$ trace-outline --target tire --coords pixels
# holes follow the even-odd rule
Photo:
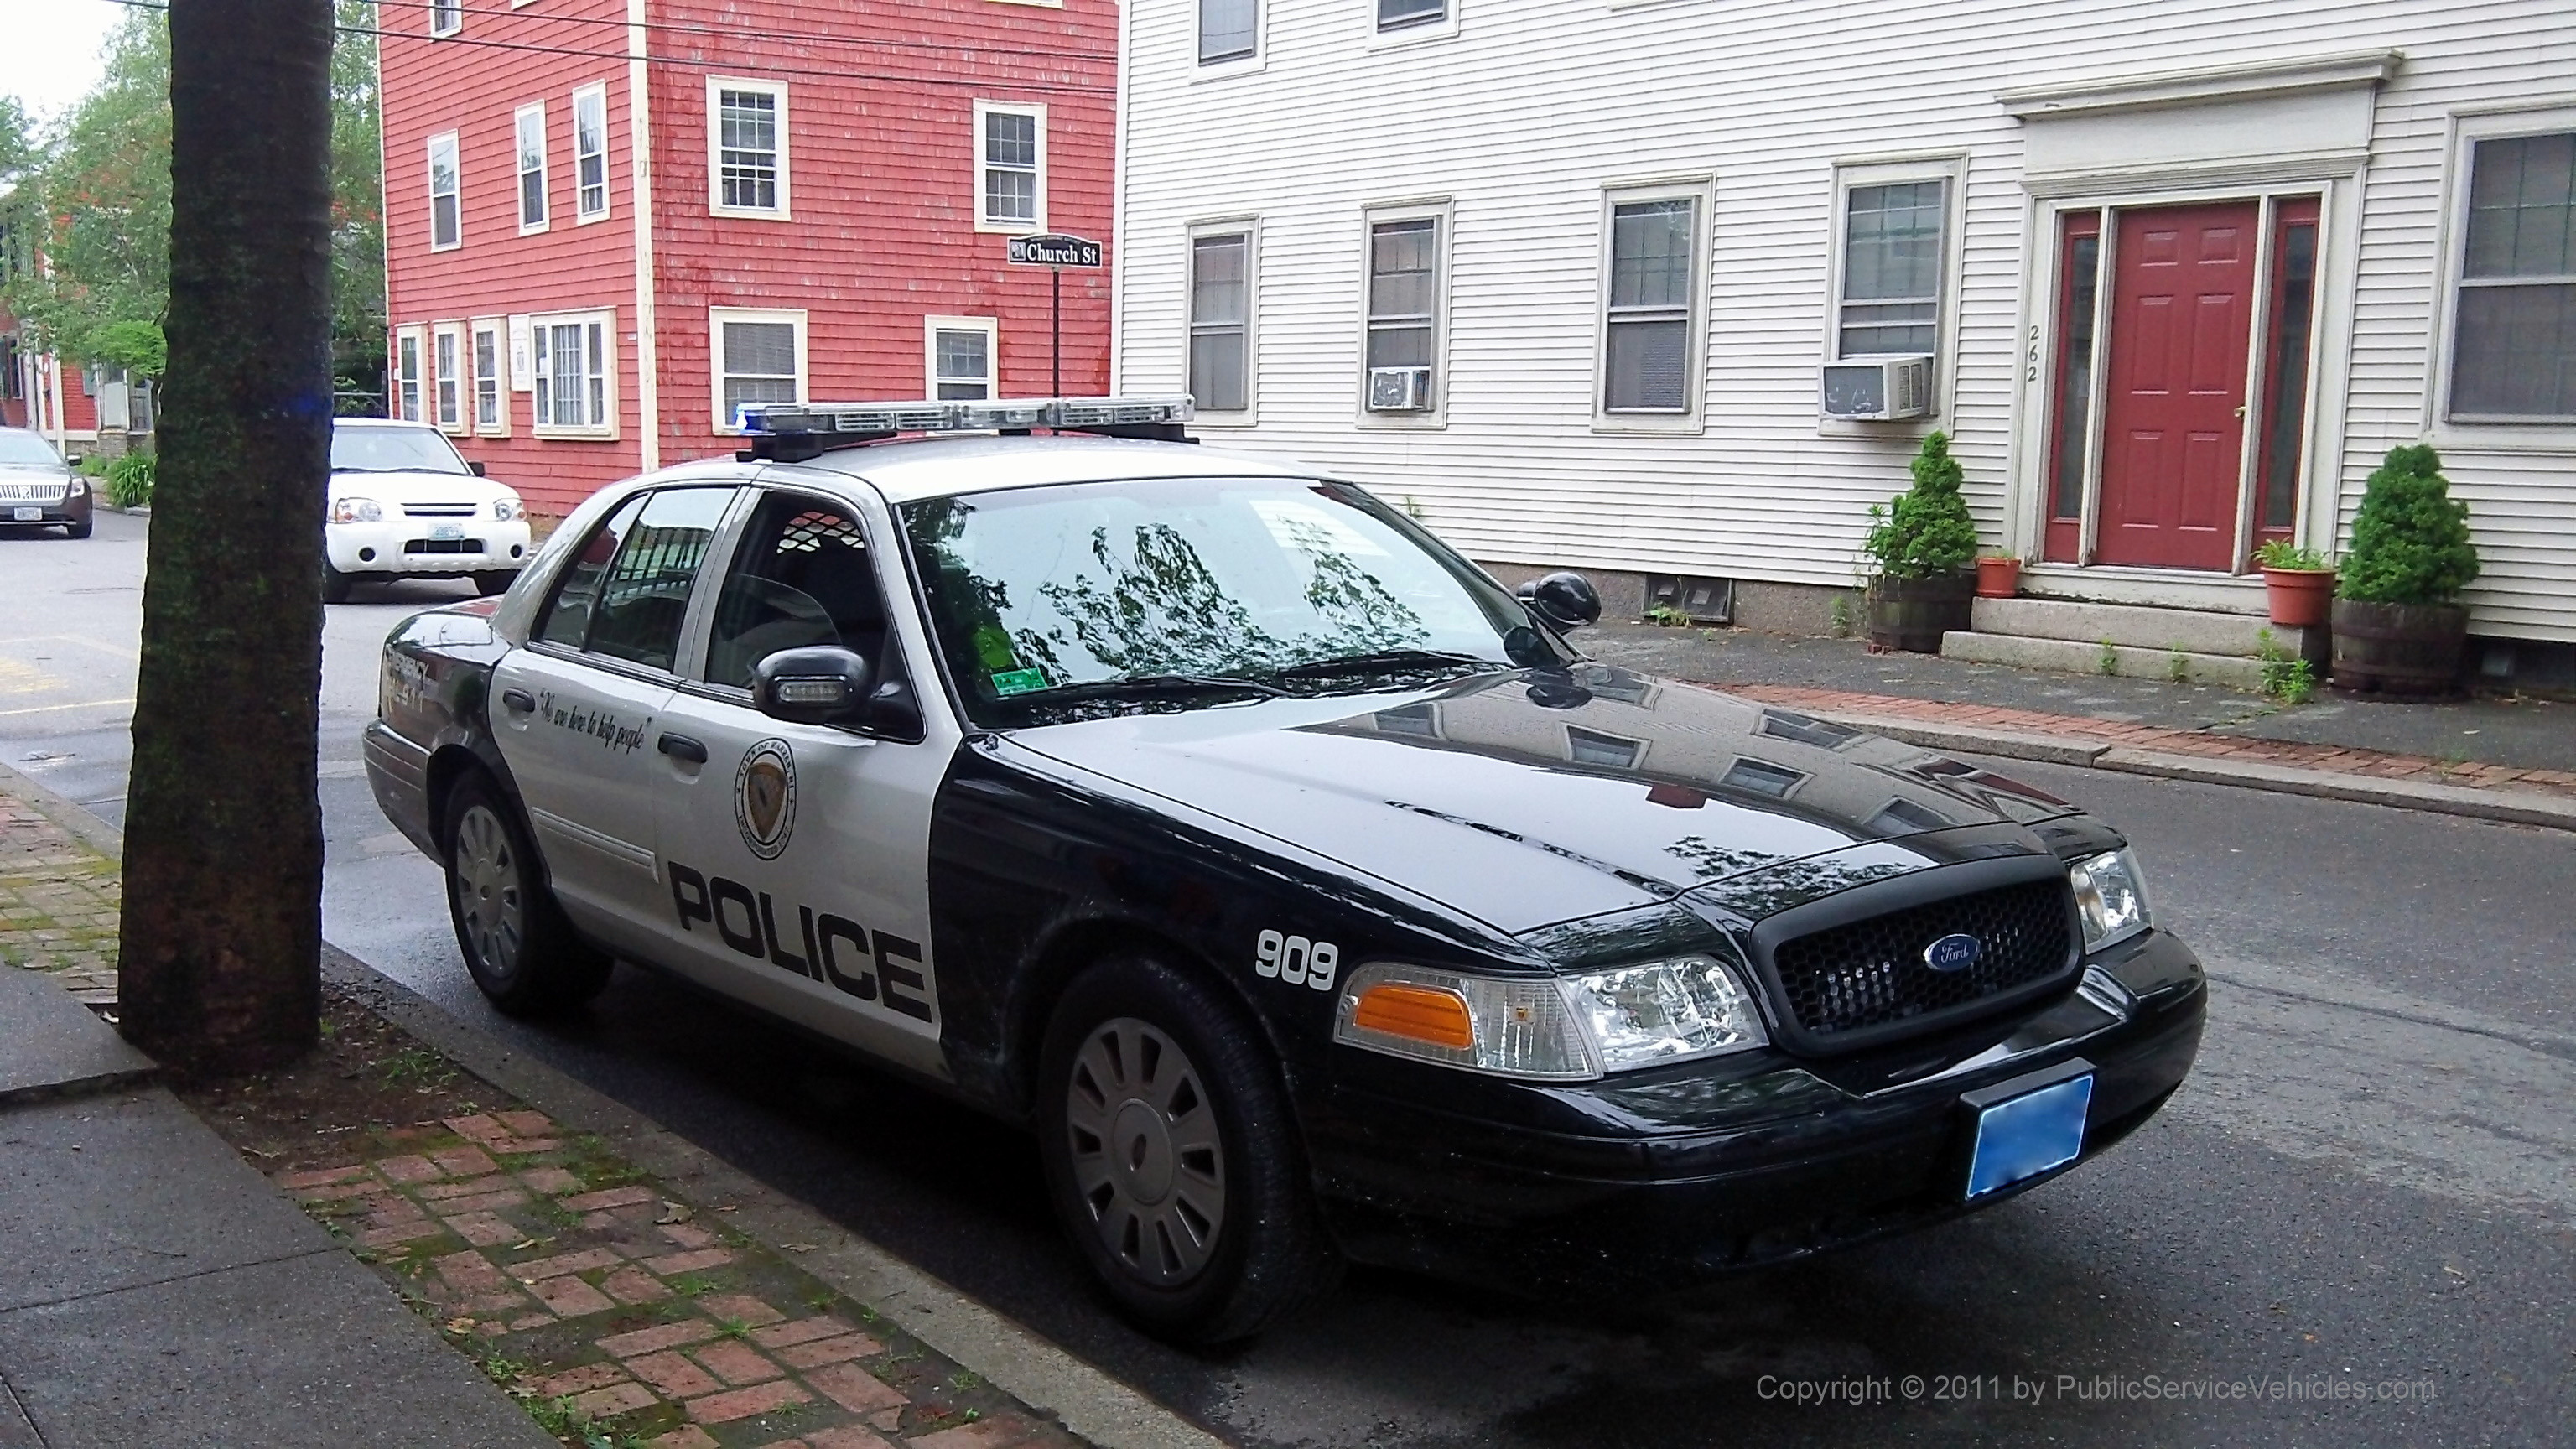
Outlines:
[[[1209,1346],[1248,1338],[1338,1281],[1341,1261],[1322,1231],[1302,1148],[1274,1059],[1238,1006],[1209,985],[1150,956],[1123,952],[1099,963],[1072,982],[1051,1020],[1041,1061],[1037,1118],[1049,1191],[1060,1222],[1119,1308],[1150,1332],[1184,1342]]]
[[[65,525],[65,535],[67,539],[77,540],[90,538],[94,530],[94,515],[85,515],[76,521]]]
[[[504,593],[518,577],[518,570],[505,571],[483,571],[472,576],[479,595],[489,598]]]
[[[541,878],[537,856],[517,815],[488,778],[477,774],[457,784],[447,803],[444,836],[448,902],[460,950],[476,985],[499,1010],[512,1016],[540,1016],[576,1008],[597,995],[608,982],[614,960],[579,939]]]
[[[323,562],[323,599],[326,604],[345,604],[350,600],[353,584],[353,576],[336,569],[326,557]]]

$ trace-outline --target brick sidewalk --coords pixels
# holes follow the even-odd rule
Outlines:
[[[116,961],[120,900],[118,865],[77,840],[28,803],[0,789],[0,964],[36,969],[55,975],[74,995],[96,1009],[113,1007],[116,997]]]
[[[2139,750],[2234,760],[2476,788],[2530,790],[2576,800],[2576,773],[2438,760],[2366,749],[2254,738],[2205,730],[2185,730],[2026,710],[1796,686],[1738,684],[1723,686],[1726,693],[1807,711],[1878,716],[1927,724],[2012,731]]]

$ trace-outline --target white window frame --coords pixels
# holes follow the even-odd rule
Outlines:
[[[433,39],[451,37],[462,33],[463,0],[432,0],[429,5],[428,32]]]
[[[724,404],[725,382],[728,376],[722,328],[728,322],[787,324],[793,326],[796,402],[809,401],[807,310],[758,309],[712,306],[708,308],[708,345],[711,416],[715,433],[739,436],[742,430],[733,426]]]
[[[781,221],[792,219],[790,187],[792,141],[789,88],[785,82],[709,74],[706,80],[706,106],[704,116],[707,133],[708,198],[710,216]],[[724,202],[721,169],[722,138],[721,123],[721,98],[724,91],[767,94],[775,100],[776,206],[772,208],[729,206]]]
[[[1024,235],[1046,232],[1048,214],[1048,108],[1042,104],[976,100],[973,105],[973,149],[975,160],[973,177],[975,228],[976,232]],[[1028,220],[997,218],[986,213],[986,172],[989,166],[987,117],[995,114],[1026,116],[1034,121],[1035,140],[1034,217]]]
[[[1270,0],[1254,0],[1255,8],[1252,49],[1248,54],[1211,61],[1198,59],[1200,28],[1200,0],[1190,0],[1191,81],[1220,79],[1261,72],[1267,65],[1267,29],[1271,6]]]
[[[574,89],[569,100],[572,124],[575,195],[575,225],[585,225],[605,220],[611,215],[613,190],[610,168],[607,91],[606,83],[594,83]],[[596,152],[586,152],[582,145],[584,108],[595,108],[598,123]],[[595,154],[599,171],[597,207],[590,205],[590,188],[583,175],[584,162]]]
[[[426,329],[418,324],[396,329],[388,415],[400,421],[422,422],[426,416],[424,387],[428,346]]]
[[[1453,38],[1460,33],[1460,9],[1464,0],[1443,0],[1443,13],[1437,17],[1410,21],[1390,27],[1379,21],[1379,0],[1363,0],[1362,22],[1365,27],[1364,46],[1371,51],[1393,49],[1434,41]]]
[[[1359,239],[1359,309],[1360,319],[1356,422],[1363,427],[1403,430],[1436,430],[1445,427],[1450,388],[1449,330],[1453,243],[1453,205],[1446,197],[1363,206]],[[1373,327],[1371,288],[1373,279],[1374,232],[1378,225],[1428,219],[1435,223],[1436,277],[1432,319],[1431,378],[1432,407],[1419,413],[1373,412],[1367,408],[1369,373],[1369,340]]]
[[[1243,324],[1246,406],[1240,410],[1218,410],[1201,406],[1195,413],[1194,422],[1208,427],[1243,428],[1257,426],[1259,406],[1259,333],[1262,239],[1262,223],[1258,216],[1241,216],[1190,223],[1186,228],[1181,272],[1182,320],[1179,392],[1189,390],[1190,356],[1196,330],[1194,261],[1198,242],[1203,239],[1239,235],[1245,238],[1245,314]]]
[[[426,180],[429,202],[428,213],[430,250],[434,252],[461,249],[463,238],[461,154],[458,132],[451,130],[429,136],[426,145]],[[444,194],[454,203],[455,225],[453,238],[443,243],[438,239],[438,202],[442,194],[437,189],[438,158],[443,145],[448,158],[448,172],[454,182],[454,189]]]
[[[1827,281],[1823,361],[1846,361],[1841,349],[1849,197],[1853,188],[1940,180],[1945,183],[1939,283],[1934,322],[1935,335],[1930,371],[1931,385],[1926,417],[1942,416],[1950,369],[1958,353],[1956,338],[1964,254],[1966,153],[1839,161],[1835,163],[1827,242]],[[1824,418],[1819,431],[1865,433],[1887,425]],[[1849,360],[1861,361],[1910,354],[1855,354]]]
[[[1715,178],[1703,175],[1606,184],[1601,191],[1596,289],[1594,367],[1590,383],[1592,430],[1597,433],[1697,433],[1703,430],[1705,407]],[[1607,402],[1615,217],[1620,205],[1687,199],[1694,202],[1689,314],[1685,342],[1684,407],[1675,411],[1611,410]]]
[[[518,233],[523,236],[550,230],[551,208],[549,152],[545,103],[541,100],[517,107],[513,115],[514,205],[518,219]],[[533,174],[537,183],[537,215],[532,221],[528,214],[528,181]],[[532,122],[534,130],[536,166],[530,169],[528,142]]]
[[[471,431],[481,437],[509,437],[511,409],[510,362],[507,318],[495,316],[472,319],[468,327],[466,360],[470,386],[469,406]],[[481,402],[485,385],[490,384],[494,405],[492,421],[487,422],[482,415]],[[487,337],[491,343],[493,363],[488,369],[482,365],[481,348]]]
[[[2457,112],[2452,117],[2441,258],[2435,328],[2426,374],[2425,416],[2434,421],[2429,433],[2436,446],[2463,446],[2502,452],[2576,453],[2576,422],[2553,417],[2525,421],[2483,415],[2454,419],[2450,404],[2458,323],[2458,304],[2465,266],[2474,147],[2477,142],[2576,131],[2576,106]]]
[[[428,363],[429,389],[424,399],[432,421],[439,430],[454,436],[468,431],[465,337],[462,323],[446,322],[431,326]]]
[[[532,407],[532,435],[542,438],[590,440],[613,440],[617,436],[619,409],[616,347],[618,340],[616,312],[612,309],[535,314],[531,318],[532,390],[540,401]],[[599,352],[584,358],[588,368],[583,377],[585,413],[592,412],[590,381],[600,382],[596,415],[578,427],[554,422],[552,403],[559,381],[553,370],[550,329],[569,326],[586,329],[595,325],[599,330]]]
[[[938,398],[941,381],[960,381],[964,379],[942,379],[938,371],[937,339],[940,332],[982,332],[986,339],[986,400],[999,398],[999,355],[998,322],[997,317],[951,316],[930,315],[924,317],[924,398]]]

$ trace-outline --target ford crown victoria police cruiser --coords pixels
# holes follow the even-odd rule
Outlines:
[[[689,464],[604,490],[554,534],[508,597],[415,615],[388,639],[368,769],[386,814],[447,867],[454,924],[473,979],[505,1011],[560,1009],[599,991],[615,957],[651,965],[824,1034],[1036,1132],[1056,1212],[1114,1298],[1156,1330],[1211,1342],[1250,1334],[1353,1258],[1534,1287],[1652,1285],[1774,1262],[1970,1211],[2032,1186],[2136,1129],[2180,1084],[2198,1048],[2206,989],[2193,953],[2153,923],[2124,839],[2063,801],[1964,764],[1798,714],[1584,661],[1563,639],[1600,606],[1573,574],[1514,595],[1361,489],[1285,463],[1166,442],[1186,399],[771,407],[742,461]],[[899,431],[980,428],[1006,435],[876,442]]]

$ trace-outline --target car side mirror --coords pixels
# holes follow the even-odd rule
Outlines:
[[[755,707],[764,715],[784,721],[807,724],[835,724],[853,720],[871,698],[872,669],[868,661],[856,652],[836,646],[813,646],[777,651],[760,660],[754,669],[752,689]]]
[[[84,455],[75,453],[65,455],[66,466],[77,469],[84,463]]]
[[[1561,629],[1573,629],[1597,623],[1602,610],[1601,600],[1594,586],[1581,574],[1569,571],[1559,571],[1523,585],[1516,592],[1516,596],[1549,623]]]
[[[471,474],[479,478],[488,476],[487,471],[487,466],[484,462],[477,460],[469,460],[467,465]]]

